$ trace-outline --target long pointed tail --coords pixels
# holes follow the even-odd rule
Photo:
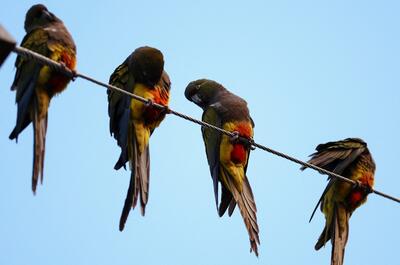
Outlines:
[[[138,184],[136,183],[137,179],[135,176],[134,170],[133,172],[132,170],[129,186],[121,215],[120,219],[119,228],[120,231],[123,231],[125,224],[129,214],[130,210],[135,207],[137,199],[137,192],[135,188],[136,187],[138,187]]]
[[[349,227],[349,222],[350,214],[345,208],[345,207],[339,204],[335,204],[333,211],[332,219],[330,223],[329,228],[325,227],[320,236],[315,246],[315,249],[318,250],[323,246],[324,246],[327,241],[331,240],[332,245],[331,258],[331,265],[342,265],[344,260],[345,247],[348,239]]]
[[[149,193],[150,170],[150,162],[149,147],[147,147],[144,151],[138,158],[137,169],[138,181],[140,185],[139,189],[140,195],[141,213],[143,217],[145,214],[145,209],[148,201]]]
[[[250,243],[251,247],[250,251],[254,251],[255,255],[258,256],[258,245],[260,244],[259,235],[259,229],[257,221],[257,216],[256,214],[257,210],[253,194],[247,178],[246,176],[243,183],[243,189],[240,194],[232,184],[231,187],[233,192],[233,196],[239,208],[247,230],[249,235]],[[234,208],[234,204],[232,205],[232,212]]]
[[[349,225],[348,223],[350,215],[344,207],[340,205],[335,205],[335,211],[333,219],[331,239],[332,245],[331,261],[331,265],[342,265],[344,259],[345,247],[348,239]]]
[[[32,182],[32,190],[35,195],[39,176],[40,176],[40,182],[43,183],[43,174],[44,164],[45,150],[45,146],[47,127],[47,122],[48,118],[47,113],[44,118],[39,118],[38,108],[34,107],[34,115],[33,124],[34,136],[33,159]]]
[[[135,208],[140,194],[141,213],[143,217],[145,214],[145,208],[148,201],[149,189],[150,164],[149,151],[148,147],[142,152],[144,153],[139,153],[138,148],[136,141],[135,136],[130,134],[129,139],[132,144],[128,151],[130,153],[129,157],[132,158],[130,162],[131,172],[131,177],[129,187],[120,219],[119,228],[120,231],[123,231],[125,224],[129,214],[130,210]]]

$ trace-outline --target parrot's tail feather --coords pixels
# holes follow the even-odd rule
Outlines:
[[[251,247],[251,251],[254,251],[255,255],[258,256],[258,246],[260,243],[258,232],[259,234],[259,228],[257,223],[256,210],[256,206],[254,202],[253,195],[249,184],[246,177],[245,183],[244,181],[243,186],[243,190],[240,194],[235,189],[235,192],[238,197],[237,203],[249,234]]]
[[[232,199],[229,205],[228,214],[229,216],[233,216],[232,215],[236,206],[236,202],[235,199]]]
[[[45,144],[47,128],[47,112],[44,118],[40,118],[39,115],[37,106],[34,106],[34,119],[33,123],[34,135],[34,148],[33,159],[32,182],[32,190],[34,194],[36,191],[39,175],[40,177],[40,182],[43,183],[43,172],[44,166],[45,148]],[[35,100],[35,104],[37,104],[36,102]]]
[[[132,171],[129,187],[127,193],[127,194],[123,208],[120,219],[119,228],[120,231],[123,231],[124,227],[130,211],[132,207],[133,203],[134,192],[135,184],[134,186],[135,178],[134,174]]]
[[[342,265],[343,263],[346,243],[347,243],[349,228],[348,223],[350,216],[348,212],[343,206],[336,204],[333,218],[331,226],[331,238],[332,246],[331,261],[331,265]]]
[[[145,214],[145,208],[148,201],[149,187],[150,164],[149,151],[148,146],[141,154],[139,151],[139,147],[136,141],[136,136],[133,134],[134,126],[132,122],[129,131],[128,140],[131,145],[128,145],[128,150],[130,159],[131,177],[129,186],[122,213],[121,215],[119,228],[121,232],[123,230],[131,208],[134,209],[136,206],[140,195],[141,213],[143,217]]]
[[[132,144],[128,144],[127,151],[129,153],[129,157],[132,158],[129,162],[130,162],[131,175],[128,189],[120,219],[119,228],[120,231],[123,231],[126,222],[130,212],[131,208],[135,208],[137,202],[138,190],[138,175],[136,172],[136,164],[137,166],[136,155],[137,151],[136,140],[133,134],[134,129],[133,125],[129,126],[128,141]]]
[[[138,160],[140,161],[137,165],[138,174],[138,178],[140,190],[140,194],[141,212],[142,216],[146,215],[145,214],[145,208],[148,201],[149,192],[150,162],[149,147],[147,147],[142,154],[139,154]]]
[[[232,194],[236,202],[234,205],[238,205],[247,230],[249,235],[250,243],[251,247],[250,251],[254,251],[255,255],[258,256],[258,246],[260,243],[258,232],[259,234],[259,226],[258,228],[256,213],[257,209],[255,203],[253,194],[249,183],[247,177],[245,177],[243,183],[243,189],[241,193],[237,190],[235,186],[232,182],[228,181],[229,188],[232,192]],[[223,170],[224,174],[227,175],[227,171]],[[234,206],[232,206],[232,211],[233,213]]]

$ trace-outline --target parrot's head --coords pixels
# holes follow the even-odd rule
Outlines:
[[[40,4],[36,4],[38,5],[34,5],[27,11],[24,26],[26,32],[28,33],[35,29],[40,27],[44,27],[52,23],[56,22],[60,22],[62,21],[53,14],[54,13],[49,12],[45,5]]]
[[[214,103],[217,98],[218,94],[226,90],[222,85],[212,80],[204,79],[198,79],[200,80],[193,81],[189,83],[185,90],[185,96],[188,100],[193,102],[197,105],[203,109]]]
[[[129,62],[129,66],[130,70],[134,76],[135,82],[143,84],[148,86],[153,87],[158,83],[161,78],[163,71],[164,66],[164,62],[163,55],[160,50],[150,47],[146,46],[138,48],[134,51],[130,57]]]

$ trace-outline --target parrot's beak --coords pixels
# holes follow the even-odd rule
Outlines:
[[[197,105],[201,105],[202,104],[202,100],[200,98],[197,94],[195,94],[191,97],[191,101],[197,104]]]
[[[199,97],[197,96],[198,88],[192,81],[186,88],[185,91],[185,97],[190,101],[197,103],[194,99],[197,100],[195,99],[199,100]]]
[[[43,10],[42,13],[45,18],[50,21],[52,21],[54,19],[54,15],[50,12],[46,10]]]

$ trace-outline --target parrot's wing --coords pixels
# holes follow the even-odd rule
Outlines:
[[[350,141],[347,139],[343,141],[331,142],[323,144],[317,146],[317,152],[311,155],[313,157],[307,162],[309,163],[328,170],[338,174],[342,174],[347,167],[353,162],[365,151],[366,145],[362,143]],[[326,187],[321,196],[312,213],[309,221],[311,221],[318,207],[322,202],[325,195],[333,184],[337,181],[336,178],[329,177],[329,182]],[[304,170],[305,166],[300,169]]]
[[[213,129],[205,127],[202,127],[202,134],[206,149],[206,153],[211,174],[213,182],[214,192],[216,204],[218,209],[218,190],[219,168],[219,161],[220,149],[219,151],[221,140],[221,133]],[[212,107],[208,107],[204,112],[202,118],[203,121],[221,128],[222,124],[221,118],[218,114],[216,109]]]
[[[36,84],[39,77],[40,70],[42,66],[31,60],[26,59],[21,56],[18,56],[15,63],[16,69],[15,77],[10,90],[16,90],[16,102],[18,106],[17,119],[16,125],[9,137],[11,139],[16,139],[19,133],[25,129],[31,123],[31,118],[29,110],[33,103],[34,93]],[[22,47],[32,50],[45,56],[49,56],[50,52],[47,45],[48,37],[47,32],[42,29],[37,29],[26,35],[21,44]]]
[[[121,167],[125,167],[126,162],[129,160],[128,155],[127,149],[128,143],[128,129],[130,114],[130,104],[131,100],[130,96],[121,93],[121,92],[109,89],[107,90],[108,97],[108,112],[110,119],[110,132],[114,137],[117,141],[118,147],[119,145],[121,149],[121,153],[119,159],[116,164],[114,168],[119,170]],[[128,68],[128,59],[119,66],[116,69],[110,77],[109,83],[114,86],[121,88],[127,91],[132,92],[128,89],[133,89],[134,82],[132,77],[129,75]]]
[[[236,206],[236,204],[235,200],[234,200],[231,192],[223,185],[221,185],[221,202],[219,206],[218,213],[221,218],[225,213],[229,206],[229,210],[228,212],[229,216],[231,216]]]
[[[162,88],[163,92],[163,94],[168,94],[171,88],[171,82],[169,76],[166,71],[163,71],[161,78],[158,84]]]

